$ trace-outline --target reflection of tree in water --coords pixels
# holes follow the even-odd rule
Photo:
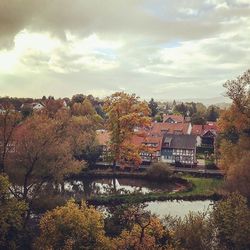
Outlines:
[[[64,190],[63,194],[67,194],[72,196],[70,197],[79,198],[88,198],[92,196],[101,195],[123,194],[138,193],[142,192],[142,187],[131,187],[127,185],[121,185],[118,180],[114,178],[115,179],[86,179],[79,181],[81,180],[71,180],[64,183]]]
[[[157,191],[172,191],[176,186],[176,184],[163,183],[153,182],[147,180],[135,179],[123,178],[119,179],[113,178],[104,178],[102,179],[83,179],[79,180],[75,179],[68,180],[61,183],[46,183],[43,188],[44,193],[51,195],[60,195],[66,199],[71,197],[78,200],[89,198],[94,196],[103,195],[124,194],[143,193],[147,193]]]

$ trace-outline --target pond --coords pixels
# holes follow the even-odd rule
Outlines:
[[[180,201],[175,200],[171,201],[156,201],[144,203],[148,206],[145,209],[150,212],[157,215],[161,218],[168,215],[182,217],[182,218],[190,212],[204,212],[211,211],[214,203],[214,201],[207,200],[201,201]]]
[[[183,188],[183,186],[177,183],[162,183],[140,179],[121,178],[117,179],[107,178],[100,179],[86,179],[65,181],[61,186],[60,189],[62,191],[66,194],[71,196],[77,199],[87,198],[98,195],[121,194],[138,193],[142,193],[144,194],[152,192],[177,192],[181,188]]]
[[[150,181],[141,179],[121,178],[117,179],[107,178],[101,178],[99,179],[95,179],[73,180],[64,182],[64,192],[68,195],[77,199],[88,198],[92,196],[100,195],[119,194],[126,194],[138,192],[144,194],[152,192],[177,192],[181,187],[181,185],[176,183],[163,183]],[[175,200],[171,201],[158,201],[146,202],[147,207],[145,209],[152,213],[157,215],[161,218],[169,214],[172,216],[179,216],[183,218],[186,215],[190,212],[205,212],[211,210],[214,202],[209,200],[201,201],[180,201]],[[105,209],[106,210],[103,206],[99,206]]]

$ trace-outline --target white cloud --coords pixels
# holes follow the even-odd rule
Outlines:
[[[183,8],[185,9],[180,9],[179,12],[190,16],[197,16],[198,14],[198,10],[197,9],[187,8]]]
[[[115,57],[116,51],[122,47],[121,41],[113,42],[115,41],[102,40],[95,34],[91,35],[86,38],[81,39],[67,32],[67,41],[62,41],[57,38],[51,36],[47,33],[32,33],[27,30],[23,30],[15,36],[14,43],[14,47],[10,50],[4,50],[0,51],[0,72],[4,74],[26,72],[32,71],[33,72],[43,72],[47,70],[51,70],[57,73],[77,72],[85,68],[91,70],[108,70],[113,69],[119,66],[119,63],[117,62]],[[65,61],[64,56],[69,57],[75,57],[75,61]],[[46,59],[43,63],[43,68],[41,65],[42,61],[45,57]]]
[[[21,3],[14,0],[4,0],[5,6],[0,0],[0,49],[0,90],[2,95],[49,95],[70,95],[79,92],[93,93],[100,96],[124,89],[130,92],[135,92],[145,98],[152,95],[156,98],[205,96],[218,96],[223,91],[222,84],[225,80],[233,78],[248,68],[250,63],[249,53],[250,11],[247,0],[211,0],[201,1],[195,0],[189,1],[181,0],[177,1],[167,0],[129,0],[125,2],[114,0],[101,1],[97,0],[89,1],[77,0],[72,3],[67,0],[43,0],[28,0]],[[9,41],[8,47],[3,47],[3,42]]]

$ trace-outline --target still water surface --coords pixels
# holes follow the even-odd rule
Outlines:
[[[146,204],[148,205],[145,209],[149,211],[154,214],[156,214],[161,218],[169,214],[172,216],[179,216],[183,218],[186,215],[190,212],[204,212],[211,211],[214,202],[209,200],[199,201],[179,201],[173,200],[175,201],[161,201],[147,202]]]
[[[100,195],[119,194],[127,194],[136,192],[145,194],[152,192],[176,192],[180,185],[176,183],[162,183],[145,180],[139,179],[135,179],[123,178],[117,179],[103,178],[101,179],[95,179],[73,180],[64,182],[62,189],[70,195],[71,195],[75,198],[88,198],[92,196]]]
[[[84,199],[95,196],[101,195],[124,194],[128,194],[137,192],[145,194],[152,192],[177,192],[180,185],[176,183],[162,183],[139,179],[121,178],[117,179],[107,178],[100,178],[98,179],[83,179],[66,181],[61,185],[61,189],[60,193],[67,198],[72,197],[78,200]],[[213,205],[213,201],[208,200],[202,201],[175,201],[158,201],[146,202],[147,206],[148,207],[144,208],[152,213],[157,215],[162,218],[169,214],[173,216],[179,216],[183,218],[186,215],[190,212],[203,212],[211,210]]]

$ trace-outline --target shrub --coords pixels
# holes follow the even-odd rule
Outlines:
[[[173,172],[170,168],[169,164],[158,162],[160,163],[155,163],[151,165],[149,169],[147,171],[147,177],[152,179],[159,180],[164,181],[162,180],[167,180],[172,176]]]

